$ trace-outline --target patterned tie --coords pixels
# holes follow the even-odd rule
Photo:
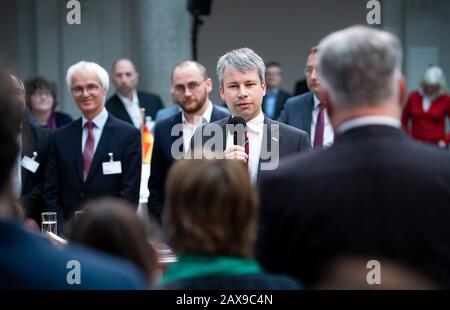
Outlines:
[[[82,156],[83,156],[83,169],[84,181],[87,178],[91,165],[94,154],[94,135],[93,133],[94,123],[90,121],[88,121],[85,125],[86,128],[88,128],[88,135],[85,144]]]
[[[325,124],[324,117],[325,111],[324,111],[326,106],[322,103],[319,103],[319,108],[320,108],[316,123],[314,140],[314,144],[313,147],[316,148],[321,148],[323,147],[324,133],[324,122]]]
[[[249,159],[249,141],[247,133],[247,131],[245,131],[244,136],[244,143],[245,153],[246,153],[248,157],[247,161],[247,165],[248,165]]]

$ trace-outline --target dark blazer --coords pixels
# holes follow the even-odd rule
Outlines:
[[[171,136],[171,131],[174,126],[182,123],[182,112],[178,112],[177,114],[157,122],[154,128],[154,144],[152,153],[151,170],[148,186],[150,193],[148,201],[148,209],[149,215],[154,217],[156,220],[161,221],[161,214],[164,202],[164,187],[166,178],[169,170],[175,160],[172,155],[171,151],[172,145],[176,140],[182,138],[182,130],[179,135]],[[229,114],[214,107],[211,116],[211,122],[213,122],[228,116]],[[178,150],[182,153],[183,144]]]
[[[72,245],[61,249],[54,246],[48,241],[37,234],[28,232],[17,223],[0,221],[0,251],[3,255],[0,255],[0,290],[7,290],[28,289],[53,290],[101,289],[106,290],[128,290],[145,289],[147,285],[143,275],[132,265],[120,259]],[[70,271],[76,269],[71,265],[67,266],[68,262],[77,260],[80,264],[81,284],[69,285],[66,279]]]
[[[279,160],[290,155],[309,150],[311,149],[311,144],[306,132],[270,119],[264,115],[264,124],[267,125],[267,131],[264,131],[264,134],[262,146],[262,150],[266,149],[270,152],[274,148],[278,148],[279,154]],[[211,136],[202,135],[207,126],[218,125],[221,130],[223,144],[221,150],[211,150],[214,152],[219,151],[221,154],[226,148],[226,141],[227,135],[226,126],[230,117],[228,117],[197,129],[191,142],[191,146],[192,150],[197,150],[211,139],[215,139],[215,132],[213,131]],[[258,177],[261,171],[261,163],[269,163],[271,159],[261,157],[259,164]],[[200,141],[201,146],[197,144]],[[274,128],[277,131],[273,131]]]
[[[279,116],[278,121],[297,128],[307,132],[310,136],[311,132],[312,113],[314,106],[314,98],[312,92],[308,92],[308,93],[288,99],[284,107]]]
[[[72,122],[73,121],[72,117],[67,114],[60,112],[56,111],[55,114],[56,118],[56,122],[57,128],[61,127]]]
[[[140,107],[145,109],[145,116],[151,116],[153,120],[154,120],[158,111],[163,108],[163,104],[161,98],[154,94],[138,91],[137,94],[139,102]],[[121,100],[115,93],[107,100],[105,106],[108,111],[115,117],[133,125],[132,121]]]
[[[21,166],[22,193],[20,198],[25,211],[26,217],[31,217],[39,224],[41,220],[41,214],[44,208],[44,203],[42,194],[43,190],[45,175],[49,152],[50,140],[50,132],[47,130],[38,126],[32,125],[25,121],[23,122],[22,137],[22,148],[21,157],[27,156],[31,158],[33,157],[33,152],[38,153],[35,161],[39,163],[39,167],[35,173],[32,172]]]
[[[298,290],[302,289],[302,286],[292,278],[284,275],[277,275],[265,273],[259,274],[233,275],[226,275],[203,277],[193,278],[172,282],[160,287],[160,289],[171,290]]]
[[[277,119],[282,111],[284,106],[287,101],[291,96],[291,94],[290,94],[285,91],[281,89],[280,89],[277,96],[276,101],[274,116],[273,115],[272,119]],[[266,112],[266,96],[263,97],[262,109],[265,114]]]
[[[66,221],[71,218],[76,210],[89,199],[107,196],[122,198],[138,206],[141,169],[141,142],[139,130],[109,114],[93,159],[89,173],[85,182],[83,180],[83,164],[81,148],[82,134],[82,122],[81,118],[67,126],[58,129],[53,132],[44,190],[44,197],[47,210],[62,213]],[[110,158],[107,153],[113,153],[114,161],[121,161],[122,169],[122,174],[103,175],[102,163],[109,162]]]
[[[412,268],[447,288],[450,287],[450,159],[449,153],[407,139],[400,130],[392,127],[375,125],[352,129],[337,136],[334,145],[325,150],[294,157],[283,163],[273,175],[262,175],[259,188],[261,196],[261,215],[257,246],[257,256],[265,269],[271,272],[287,273],[302,281],[307,287],[315,283],[326,265],[339,255],[355,255],[359,257],[379,260],[382,266],[385,258]]]

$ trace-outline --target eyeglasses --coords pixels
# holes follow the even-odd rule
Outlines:
[[[201,81],[203,82],[196,82],[194,81],[187,84],[187,88],[192,92],[196,90],[200,85],[206,81],[206,80]],[[183,85],[174,85],[173,88],[175,92],[181,95],[185,94],[186,90],[186,87]]]
[[[304,73],[306,76],[310,76],[315,70],[317,73],[317,68],[313,67],[308,67],[304,69]]]
[[[85,89],[86,89],[88,93],[94,93],[98,91],[101,87],[100,85],[96,84],[89,84],[84,88],[85,87],[77,86],[72,88],[71,91],[74,96],[81,96],[84,92]]]
[[[31,95],[34,97],[44,97],[42,96],[48,97],[52,96],[52,93],[48,91],[37,91]]]

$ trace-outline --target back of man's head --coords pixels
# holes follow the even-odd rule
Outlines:
[[[319,61],[318,68],[323,86],[335,106],[350,108],[360,106],[375,106],[380,105],[398,95],[398,81],[401,77],[402,49],[399,40],[393,35],[385,31],[378,30],[364,26],[354,26],[331,34],[321,41],[319,45]]]
[[[19,150],[17,142],[17,136],[19,131],[22,113],[21,114],[20,104],[16,102],[17,98],[15,94],[16,89],[14,82],[10,73],[0,69],[0,151],[0,195],[4,192],[8,182],[11,169]]]

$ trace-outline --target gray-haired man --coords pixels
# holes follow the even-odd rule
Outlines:
[[[234,49],[219,58],[217,65],[217,72],[220,85],[220,96],[225,102],[233,117],[238,116],[243,118],[246,122],[245,139],[245,146],[234,145],[233,136],[226,128],[230,118],[223,119],[201,128],[194,136],[193,146],[198,140],[204,145],[209,139],[205,137],[205,132],[209,132],[214,125],[220,134],[212,133],[213,139],[220,138],[219,149],[224,152],[219,155],[227,159],[236,159],[247,163],[251,178],[255,182],[260,170],[272,170],[277,168],[279,159],[292,154],[307,150],[311,148],[308,136],[305,132],[272,120],[264,116],[261,107],[266,90],[265,75],[265,66],[263,60],[252,50],[248,48]],[[201,133],[203,138],[195,140]]]
[[[387,258],[411,268],[445,287],[450,287],[450,207],[450,158],[447,152],[408,140],[401,131],[400,117],[401,107],[406,95],[406,86],[401,73],[402,51],[400,42],[392,35],[387,32],[361,26],[355,26],[329,35],[320,43],[318,68],[328,105],[330,120],[337,135],[333,146],[310,156],[296,157],[282,165],[274,175],[262,180],[260,185],[261,201],[261,221],[258,245],[258,257],[267,271],[288,273],[302,280],[307,287],[318,284],[326,267],[332,267],[338,257],[355,256],[366,263],[370,260],[378,260],[382,266]],[[369,288],[364,274],[354,286],[360,288]],[[397,288],[406,288],[409,284],[404,281]]]

